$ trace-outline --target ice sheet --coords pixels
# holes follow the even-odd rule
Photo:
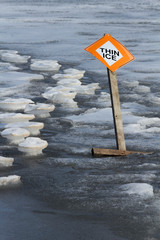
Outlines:
[[[15,158],[12,158],[0,156],[0,167],[9,167],[13,165],[14,159]]]
[[[28,155],[37,155],[41,154],[43,149],[45,149],[48,145],[47,141],[41,139],[37,137],[29,137],[27,138],[23,141],[24,142],[19,143],[18,150],[19,148],[19,151],[26,153]]]
[[[153,186],[149,185],[151,184],[143,183],[128,183],[130,184],[125,184],[120,187],[121,190],[125,193],[131,195],[138,195],[142,197],[153,197],[154,195],[153,190]]]
[[[30,66],[31,70],[40,71],[57,71],[59,70],[61,66],[58,62],[59,61],[51,60],[41,60],[33,59],[31,60],[31,64]]]
[[[2,109],[8,111],[23,110],[25,109],[26,105],[30,103],[34,103],[31,99],[19,98],[8,98],[2,101],[0,101],[0,109]]]
[[[0,188],[9,187],[11,187],[16,186],[21,184],[21,179],[20,181],[21,177],[16,175],[15,175],[11,175],[7,177],[0,177]]]
[[[31,133],[27,130],[22,128],[8,128],[6,129],[1,132],[1,136],[7,138],[11,143],[18,144],[23,141],[24,141],[24,138],[29,136],[30,134]]]

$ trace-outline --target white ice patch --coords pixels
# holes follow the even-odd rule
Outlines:
[[[0,167],[9,167],[13,165],[14,159],[15,158],[12,158],[0,156]]]
[[[0,56],[3,61],[15,63],[20,64],[24,64],[28,62],[28,60],[32,57],[30,56],[22,56],[17,53],[11,52],[7,52],[5,53],[1,53],[1,54]]]
[[[103,107],[111,107],[111,99],[110,94],[105,92],[101,92],[100,97],[98,99],[98,104]]]
[[[94,95],[96,90],[99,89],[100,89],[99,83],[93,83],[86,85],[82,85],[80,86],[76,89],[77,93],[77,94],[82,95]]]
[[[77,79],[61,79],[63,80],[59,80],[57,83],[57,85],[61,85],[67,87],[71,87],[80,86],[81,84],[81,82]]]
[[[9,63],[0,62],[0,72],[12,71],[16,71],[21,69],[17,67],[16,67],[13,65]]]
[[[121,84],[122,86],[129,87],[129,88],[138,87],[139,83],[138,81],[122,81]]]
[[[18,51],[14,50],[0,50],[0,57],[4,54],[9,53],[14,54],[18,54]]]
[[[124,132],[127,134],[131,134],[135,133],[136,135],[136,133],[140,134],[147,133],[159,133],[160,131],[160,118],[155,118],[139,117],[141,118],[137,119],[136,123],[129,123],[129,124],[124,126]]]
[[[77,103],[73,100],[75,97],[77,93],[72,90],[72,89],[65,87],[61,85],[60,86],[54,87],[55,88],[50,87],[46,89],[46,92],[42,94],[43,97],[52,101],[53,103],[62,104],[66,105],[66,103],[68,107],[77,108]]]
[[[84,70],[80,70],[72,68],[67,68],[69,69],[65,69],[64,72],[65,74],[69,74],[73,76],[77,76],[78,76],[78,79],[79,79],[83,78],[85,71]],[[77,77],[74,77],[76,78],[77,78]]]
[[[122,115],[124,126],[124,133],[129,134],[139,134],[152,133],[156,133],[160,132],[160,118],[149,118],[136,116],[132,115],[132,113],[125,110],[123,110]],[[98,108],[93,108],[79,115],[75,115],[65,117],[73,123],[78,124],[94,124],[104,125],[108,124],[109,125],[113,125],[113,120],[112,109],[110,108],[96,109]],[[112,132],[112,130],[107,130],[108,134]]]
[[[12,87],[21,85],[28,84],[29,81],[36,80],[44,80],[44,76],[39,74],[35,74],[20,72],[16,72],[10,71],[8,72],[2,72],[0,75],[0,80],[2,88],[3,86],[3,85],[8,87]]]
[[[148,127],[160,127],[160,118],[156,117],[154,118],[150,118],[145,117],[141,118],[138,122],[140,125]]]
[[[0,123],[8,123],[19,122],[23,122],[31,120],[35,118],[35,116],[30,114],[14,113],[4,113],[2,114],[1,112],[0,117]]]
[[[77,108],[77,105],[73,100],[77,94],[84,95],[93,95],[95,94],[95,90],[100,88],[98,83],[92,83],[92,84],[76,86],[66,86],[60,85],[56,87],[50,87],[46,89],[45,93],[42,94],[43,97],[50,100],[54,103],[65,104],[65,105],[69,103],[70,107],[73,108]],[[71,100],[72,98],[72,102]]]
[[[133,113],[138,113],[143,111],[144,113],[144,111],[148,112],[148,110],[149,112],[148,107],[144,106],[144,105],[133,102],[126,102],[128,103],[123,103],[122,105],[122,109],[129,109],[132,113],[135,112]]]
[[[24,112],[28,113],[33,114],[37,117],[43,118],[44,117],[48,117],[51,115],[48,113],[54,111],[55,107],[54,105],[41,103],[36,103],[38,104],[28,104],[25,109]]]
[[[57,71],[59,70],[61,66],[58,62],[59,61],[49,60],[41,60],[39,59],[35,60],[37,59],[33,59],[31,60],[31,64],[30,66],[31,70],[40,71]]]
[[[121,94],[121,97],[125,97],[127,100],[132,101],[137,101],[142,99],[142,96],[141,95],[132,93],[133,94]]]
[[[31,99],[19,98],[8,98],[2,101],[0,101],[0,109],[6,110],[8,111],[23,110],[25,109],[26,105],[30,103],[34,103]]]
[[[155,96],[150,94],[147,99],[149,99],[147,100],[154,104],[159,105],[160,103],[160,97]]]
[[[15,123],[11,123],[6,125],[5,128],[23,128],[29,131],[32,136],[35,136],[40,134],[40,129],[43,129],[44,127],[44,123],[36,122],[19,122]]]
[[[153,187],[149,184],[145,183],[128,183],[130,184],[125,184],[120,187],[120,188],[123,192],[124,193],[130,195],[138,195],[138,196],[146,198],[147,197],[153,197],[154,195],[153,191]]]
[[[0,177],[0,188],[7,187],[11,187],[16,186],[21,184],[21,180],[19,179],[22,177],[15,175],[10,175],[12,176],[4,177]]]
[[[76,109],[78,109],[77,101],[76,103],[73,99],[67,99],[67,97],[63,103],[63,107],[68,110],[72,111],[73,110],[74,111]]]
[[[144,86],[145,85],[140,85],[136,87],[135,86],[134,90],[139,93],[146,93],[150,92],[150,87]]]
[[[1,132],[1,136],[7,138],[11,143],[18,144],[23,141],[24,141],[24,138],[29,136],[30,134],[31,133],[27,130],[22,128],[9,128],[7,129],[6,129]]]
[[[76,123],[85,123],[92,124],[101,124],[113,121],[112,113],[112,109],[111,108],[99,109],[93,108],[80,115],[74,115],[66,117],[68,119]]]
[[[125,126],[124,129],[124,133],[127,134],[137,134],[138,133],[139,134],[144,132],[145,126],[143,126],[139,124],[129,124]]]
[[[24,141],[20,143],[18,148],[19,150],[20,151],[26,153],[28,155],[36,155],[41,154],[43,149],[45,149],[48,145],[47,141],[41,139],[36,137],[29,137],[24,140]]]
[[[69,79],[67,78],[71,79],[73,78],[74,79],[79,79],[83,78],[85,71],[78,70],[76,69],[71,68],[64,70],[64,74],[56,74],[51,77],[56,80]]]

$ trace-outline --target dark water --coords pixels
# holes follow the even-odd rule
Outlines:
[[[119,239],[156,240],[160,239],[160,198],[159,185],[160,181],[159,174],[160,170],[159,157],[159,128],[160,124],[159,113],[160,96],[159,89],[159,54],[160,50],[159,43],[159,13],[160,5],[159,1],[105,1],[35,1],[0,1],[1,5],[0,26],[1,31],[0,44],[0,49],[18,50],[20,54],[27,54],[34,58],[58,60],[62,66],[60,71],[72,67],[86,71],[85,76],[82,80],[83,84],[98,83],[102,89],[96,90],[95,95],[75,96],[80,110],[72,112],[58,105],[50,118],[43,119],[45,126],[41,133],[40,137],[48,142],[48,146],[44,151],[43,155],[32,157],[27,157],[18,151],[17,147],[8,144],[4,138],[0,138],[0,155],[15,157],[15,165],[7,170],[0,170],[0,176],[15,174],[20,175],[23,184],[20,188],[1,191],[1,240],[24,239],[47,239],[77,239],[114,240]],[[106,107],[105,102],[101,105],[99,101],[102,92],[109,92],[106,72],[106,68],[83,49],[101,37],[106,33],[110,33],[127,47],[137,59],[117,71],[122,109],[127,149],[143,151],[153,151],[152,155],[132,155],[125,157],[93,158],[91,154],[92,147],[115,148],[115,140],[111,116],[96,111]],[[48,86],[55,87],[55,83],[51,77],[52,73],[45,74],[45,80],[40,82],[33,82],[16,92],[16,97],[29,97],[36,102],[47,102],[41,95]],[[146,183],[153,188],[154,193],[152,197],[134,194],[124,194],[121,190],[121,186],[130,183]],[[29,67],[30,63],[22,65],[22,72],[32,72]],[[78,116],[94,107],[93,115]],[[13,92],[10,97],[15,97]]]

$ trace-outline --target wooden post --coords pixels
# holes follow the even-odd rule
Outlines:
[[[108,69],[107,68],[108,73],[108,77],[110,89],[111,100],[112,106],[113,115],[114,123],[115,133],[116,137],[117,149],[122,151],[126,151],[125,139],[124,137],[123,126],[121,112],[119,96],[118,85],[117,81],[117,77],[116,72],[113,72]]]
[[[126,156],[132,154],[152,154],[152,152],[146,152],[130,151],[126,150],[125,140],[124,136],[122,119],[121,112],[118,87],[116,72],[113,72],[108,69],[108,75],[110,90],[111,99],[113,115],[115,131],[117,147],[117,149],[108,149],[96,148],[92,148],[92,154],[97,157],[108,156]]]

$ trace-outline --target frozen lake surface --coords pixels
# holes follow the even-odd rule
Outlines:
[[[83,239],[104,240],[160,240],[160,156],[159,152],[160,132],[160,49],[159,18],[160,4],[158,0],[113,1],[81,0],[77,1],[35,0],[0,0],[1,7],[0,22],[0,117],[0,124],[1,132],[8,128],[12,122],[23,128],[25,122],[41,122],[43,127],[37,131],[36,142],[31,142],[32,147],[36,148],[33,156],[20,151],[17,144],[10,142],[1,135],[0,140],[0,156],[14,158],[13,166],[0,167],[0,177],[20,176],[22,184],[3,187],[1,191],[0,209],[1,215],[1,233],[2,239],[9,240],[13,239],[34,240],[50,239],[61,240]],[[133,155],[122,157],[95,158],[91,156],[91,147],[116,148],[107,76],[105,66],[83,49],[102,37],[104,33],[109,33],[129,49],[136,59],[117,71],[126,143],[128,150],[154,152],[150,155]],[[29,108],[32,109],[32,119],[27,119],[28,106],[24,105],[26,99],[31,101]],[[43,148],[43,154],[37,155],[37,147]],[[15,106],[6,108],[3,104],[11,103]],[[41,141],[45,141],[45,146],[37,146]],[[15,130],[9,133],[15,138]],[[18,102],[14,99],[20,99],[22,106]]]

